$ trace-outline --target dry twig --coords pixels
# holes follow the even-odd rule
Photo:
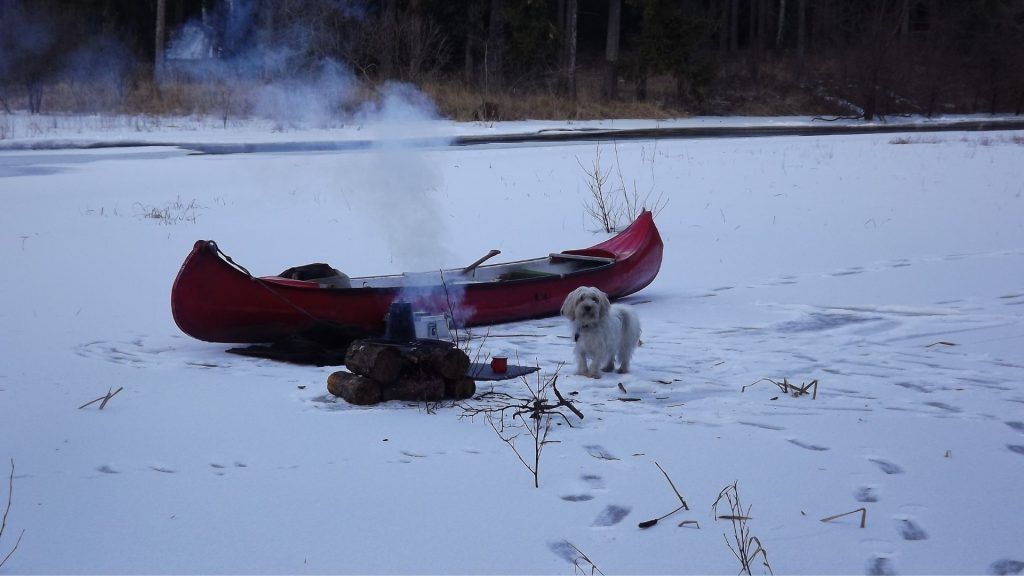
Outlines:
[[[522,379],[530,393],[530,398],[518,399],[508,394],[492,390],[478,395],[473,399],[486,401],[496,399],[496,404],[471,407],[463,406],[463,414],[459,416],[472,418],[478,415],[483,415],[498,437],[510,447],[520,461],[533,474],[535,487],[539,487],[539,473],[540,457],[544,446],[558,441],[548,440],[552,416],[559,416],[572,428],[572,423],[561,409],[565,408],[582,419],[583,415],[571,402],[563,397],[556,386],[560,365],[552,377],[544,380],[538,372],[536,389],[531,385],[525,375]],[[515,442],[524,429],[532,440],[534,452],[531,464],[520,451]],[[559,402],[553,404],[548,401],[547,392],[549,385]],[[519,432],[509,432],[508,428],[518,428]]]
[[[567,544],[572,547],[579,557],[574,562],[574,568],[578,573],[585,574],[584,567],[580,565],[580,559],[590,565],[589,573],[592,575],[597,574],[604,576],[604,574],[592,560],[581,550],[576,546],[570,542],[566,541]]]
[[[799,397],[807,394],[813,387],[812,399],[816,399],[816,395],[818,386],[818,380],[816,379],[801,386],[789,383],[785,378],[781,383],[769,378],[763,378],[741,388],[741,393],[747,389],[761,382],[767,381],[777,386],[783,393],[790,394],[794,397]]]
[[[643,529],[651,527],[657,524],[659,521],[664,519],[681,510],[689,510],[688,504],[678,491],[673,482],[665,470],[661,467],[659,463],[655,462],[656,465],[665,477],[673,491],[676,495],[680,502],[680,506],[679,506],[670,512],[655,519],[645,521],[638,524],[638,527]],[[681,526],[691,521],[685,521],[679,526]]]
[[[13,481],[15,469],[14,459],[12,457],[10,461],[11,467],[9,478],[9,488],[7,501],[2,519],[0,522],[0,540],[2,540],[4,532],[6,529],[8,516],[10,511],[13,499]],[[0,561],[0,568],[2,568],[18,548],[25,532],[24,528],[19,535],[13,547]]]
[[[108,392],[105,395],[88,402],[77,408],[82,409],[93,404],[97,402],[101,402],[99,409],[102,410],[111,399],[122,390],[123,390],[123,386],[112,392],[111,393],[112,388],[108,388]]]
[[[861,513],[861,517],[860,528],[866,528],[866,517],[867,509],[862,507],[855,510],[848,512],[839,514],[832,516],[827,517],[820,520],[822,522],[829,522],[835,520],[839,518],[858,513]]]

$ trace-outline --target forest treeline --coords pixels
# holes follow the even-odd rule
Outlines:
[[[0,0],[0,107],[6,111],[49,112],[219,113],[227,116],[259,113],[259,102],[251,95],[275,86],[281,94],[310,89],[325,110],[349,114],[359,103],[397,84],[426,91],[443,115],[460,119],[490,119],[709,114],[827,114],[873,118],[895,114],[1020,113],[1024,104],[1024,0]]]

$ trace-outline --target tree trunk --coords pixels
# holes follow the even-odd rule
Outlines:
[[[755,81],[759,79],[760,73],[761,43],[761,39],[758,34],[759,30],[758,24],[760,20],[758,13],[761,0],[749,0],[750,9],[749,16],[749,31],[748,38],[749,46],[748,51],[751,76]]]
[[[386,80],[394,77],[397,59],[397,46],[399,41],[398,24],[398,11],[397,0],[386,0],[382,14],[383,20],[378,32],[382,37],[380,61],[380,72],[382,79]]]
[[[775,44],[776,48],[781,47],[783,41],[785,24],[785,17],[787,5],[787,0],[780,0],[780,4]]]
[[[798,78],[802,80],[804,70],[806,55],[806,4],[807,0],[798,0],[797,33],[798,72]]]
[[[718,52],[723,53],[728,52],[729,38],[729,29],[728,25],[729,17],[729,4],[730,0],[714,0],[712,3],[712,13],[717,21],[718,39]]]
[[[478,13],[474,10],[478,3],[470,2],[467,5],[467,19],[469,26],[466,36],[464,54],[464,79],[467,84],[472,84],[475,79],[474,72],[475,65],[474,54],[476,39],[477,38],[475,33],[476,27],[475,23],[478,22]]]
[[[739,37],[739,0],[729,0],[729,50],[734,53],[738,51],[739,45],[738,39]]]
[[[157,80],[161,80],[164,64],[165,38],[166,34],[166,0],[157,0],[157,5],[155,39],[154,74]]]
[[[617,98],[618,94],[618,82],[617,65],[619,57],[619,45],[621,14],[621,0],[609,0],[609,9],[606,40],[606,55],[605,55],[607,70],[606,85],[606,94],[608,98],[613,99]]]
[[[495,90],[500,91],[503,83],[504,20],[503,15],[503,0],[490,0],[490,9],[488,30],[484,58],[484,82],[486,91]]]
[[[576,71],[577,39],[578,9],[578,0],[566,0],[566,28],[564,37],[566,58],[564,74],[564,78],[566,93],[571,99],[575,100],[577,95],[576,86]]]

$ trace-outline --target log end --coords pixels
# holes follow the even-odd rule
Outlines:
[[[379,383],[369,378],[343,371],[338,371],[329,375],[327,382],[327,388],[330,393],[343,399],[352,404],[359,405],[371,405],[379,403],[382,399],[382,388]]]

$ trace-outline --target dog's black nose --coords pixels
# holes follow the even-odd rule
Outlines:
[[[589,305],[584,305],[583,310],[584,308],[584,311],[588,312],[591,310],[591,306]]]

